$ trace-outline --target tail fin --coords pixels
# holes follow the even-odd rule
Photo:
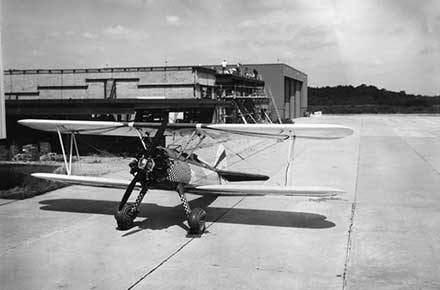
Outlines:
[[[221,143],[218,148],[215,161],[213,165],[214,168],[217,168],[223,170],[227,169],[226,156],[226,152],[224,147]]]

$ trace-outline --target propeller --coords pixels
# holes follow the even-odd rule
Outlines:
[[[143,190],[144,191],[148,190],[146,182],[142,182],[146,180],[145,171],[146,167],[142,164],[144,157],[143,157],[138,161],[130,164],[130,167],[135,167],[137,172],[135,172],[134,176],[127,188],[122,198],[118,208],[119,212],[127,202],[137,182],[141,182]],[[149,138],[147,148],[147,150],[153,150],[157,148],[160,144],[164,136],[167,126],[168,122],[167,118],[167,114],[164,113],[162,117],[162,121],[161,125],[153,138]],[[150,154],[153,152],[149,152],[146,154]]]
[[[153,138],[149,138],[147,143],[144,142],[145,150],[139,159],[140,160],[135,160],[130,163],[131,173],[134,173],[134,176],[127,188],[120,202],[117,210],[115,214],[115,218],[120,229],[127,229],[131,227],[135,218],[139,212],[138,209],[142,201],[148,190],[148,172],[151,172],[155,166],[155,160],[150,156],[154,154],[154,150],[158,148],[164,138],[164,134],[167,126],[167,122],[166,113],[163,116],[161,125]],[[130,205],[126,205],[128,200],[135,187],[137,182],[141,182],[141,189],[135,203]]]

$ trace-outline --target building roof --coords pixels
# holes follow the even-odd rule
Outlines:
[[[59,74],[92,73],[101,73],[124,72],[132,72],[155,71],[202,71],[208,73],[215,74],[216,70],[203,66],[151,66],[147,67],[116,67],[94,68],[86,68],[64,69],[12,69],[4,70],[5,75],[33,74]]]
[[[307,74],[287,64],[283,63],[254,63],[252,64],[244,64],[244,66],[280,66],[289,70],[291,70],[306,77],[307,77]]]

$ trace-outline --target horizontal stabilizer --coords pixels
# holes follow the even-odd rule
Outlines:
[[[275,195],[288,196],[320,197],[326,197],[333,196],[340,193],[343,193],[344,191],[337,189],[325,187],[311,186],[279,186],[265,185],[224,184],[220,185],[209,185],[197,186],[192,188],[188,188],[187,191],[191,193],[203,195],[215,194],[220,195],[247,196]]]
[[[89,176],[80,176],[59,174],[43,173],[33,173],[32,176],[38,178],[58,182],[73,184],[91,186],[101,187],[120,188],[125,189],[129,185],[130,181],[121,179],[108,178]]]

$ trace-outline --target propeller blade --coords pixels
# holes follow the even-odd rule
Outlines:
[[[160,145],[161,142],[164,137],[164,134],[168,124],[167,115],[168,114],[164,114],[162,120],[161,126],[160,127],[157,131],[155,135],[151,140],[153,147],[154,148]]]

